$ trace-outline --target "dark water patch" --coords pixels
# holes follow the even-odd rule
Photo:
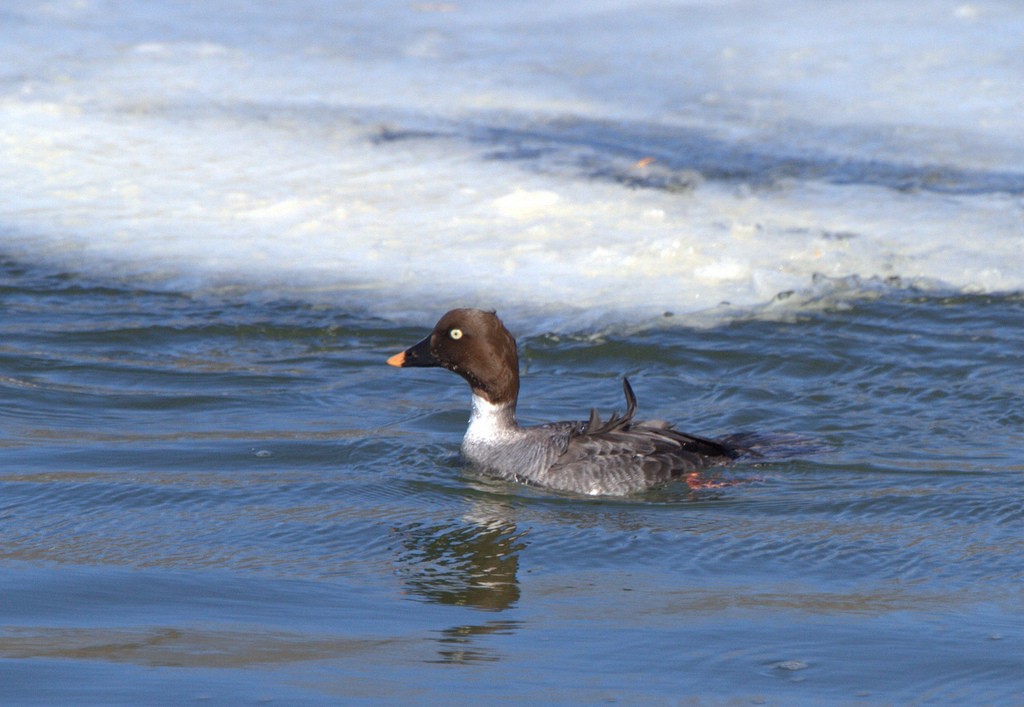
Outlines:
[[[799,147],[813,131],[824,144],[856,145],[865,139],[875,143],[885,129],[878,126],[845,126],[833,129],[834,135],[823,134],[822,129],[807,125],[792,125],[793,142],[765,139],[754,142],[725,139],[704,129],[618,121],[608,122],[573,116],[524,128],[479,124],[469,137],[487,146],[486,158],[524,160],[541,169],[558,170],[572,169],[593,178],[614,181],[626,186],[688,192],[703,180],[740,182],[758,187],[769,187],[788,180],[819,180],[840,185],[857,184],[880,186],[900,191],[925,191],[954,194],[1024,193],[1024,173],[1007,170],[970,169],[947,164],[916,164],[912,162],[838,155],[829,150]]]

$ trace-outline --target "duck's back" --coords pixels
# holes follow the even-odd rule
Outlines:
[[[660,421],[635,422],[636,400],[628,381],[624,381],[627,404],[625,416],[613,415],[603,422],[594,410],[587,422],[561,422],[515,429],[514,435],[495,446],[462,448],[468,458],[499,477],[562,491],[592,495],[620,495],[633,493],[661,485],[686,473],[730,462],[740,451],[726,443],[683,433]]]
[[[569,437],[564,451],[546,471],[544,486],[585,494],[619,495],[637,492],[664,484],[686,473],[729,462],[737,456],[736,450],[724,444],[682,433],[661,422],[635,423],[630,422],[609,430],[581,431]]]

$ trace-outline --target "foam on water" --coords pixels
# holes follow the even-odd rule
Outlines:
[[[555,327],[574,327],[730,308],[758,309],[781,293],[810,291],[828,279],[888,280],[967,291],[1024,290],[1024,145],[1021,141],[1024,11],[1012,2],[822,5],[804,0],[776,3],[708,2],[608,2],[469,6],[461,3],[181,3],[54,2],[3,11],[0,48],[0,249],[10,256],[163,287],[194,289],[229,286],[251,292],[329,300],[374,315],[420,323],[455,304],[487,305]]]

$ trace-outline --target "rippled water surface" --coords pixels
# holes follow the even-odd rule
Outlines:
[[[630,375],[644,415],[672,419],[685,429],[712,435],[738,430],[797,433],[815,441],[818,453],[730,467],[708,488],[670,487],[638,497],[614,500],[578,499],[481,479],[462,469],[456,455],[468,410],[468,389],[443,370],[393,370],[383,361],[428,330],[350,316],[337,309],[223,294],[192,295],[147,291],[8,261],[0,269],[0,690],[5,702],[180,702],[194,700],[545,701],[710,702],[1019,702],[1024,699],[1024,414],[1021,410],[1024,301],[1018,296],[945,296],[897,288],[845,298],[838,294],[767,317],[742,318],[699,329],[666,318],[664,326],[575,336],[540,334],[519,337],[524,377],[520,416],[529,421],[585,416],[591,406],[622,408],[619,376]]]

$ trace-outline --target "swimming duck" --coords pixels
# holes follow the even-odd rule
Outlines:
[[[564,492],[594,495],[624,495],[655,487],[708,467],[727,464],[744,451],[726,441],[718,441],[678,431],[665,421],[636,421],[637,400],[627,379],[622,380],[627,405],[625,415],[614,414],[602,421],[595,408],[586,421],[567,421],[520,427],[515,416],[519,390],[519,371],[516,341],[493,310],[453,309],[440,318],[432,332],[420,342],[386,360],[389,365],[400,367],[442,367],[460,375],[472,388],[472,411],[461,449],[463,457],[482,471],[499,478]]]

